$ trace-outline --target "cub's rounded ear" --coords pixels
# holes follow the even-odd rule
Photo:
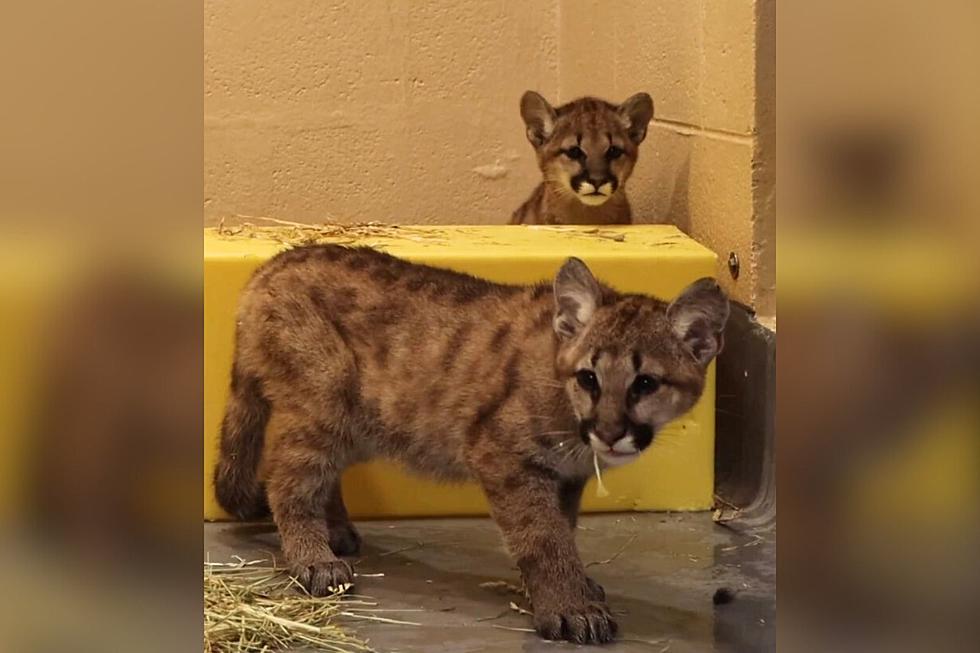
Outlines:
[[[630,139],[637,145],[644,141],[647,131],[648,125],[654,115],[654,102],[649,94],[642,92],[634,95],[623,102],[618,108],[618,112],[627,130]]]
[[[523,94],[520,104],[520,112],[526,126],[527,138],[535,148],[540,147],[552,134],[557,116],[556,112],[543,96],[530,90]]]
[[[716,280],[709,278],[702,278],[689,285],[673,302],[667,309],[667,315],[672,331],[695,360],[702,365],[707,365],[721,350],[723,342],[722,334],[730,312],[729,301]]]
[[[554,281],[554,292],[556,307],[553,325],[556,332],[562,339],[568,339],[578,335],[591,320],[600,302],[601,296],[600,286],[584,262],[577,258],[569,258],[559,270]]]

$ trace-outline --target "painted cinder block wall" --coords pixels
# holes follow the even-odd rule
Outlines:
[[[306,222],[310,221],[502,224],[536,184],[537,172],[517,109],[519,95],[530,87],[559,102],[590,92],[616,102],[639,90],[649,90],[656,102],[656,117],[629,188],[638,222],[674,223],[720,254],[719,276],[738,300],[774,316],[775,247],[772,214],[773,31],[774,0],[619,0],[509,0],[493,3],[471,0],[443,3],[397,0],[386,2],[299,0],[224,2],[205,0],[205,223],[264,216]],[[737,282],[723,268],[731,251],[742,261]]]

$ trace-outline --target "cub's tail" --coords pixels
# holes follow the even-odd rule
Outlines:
[[[231,391],[221,429],[219,460],[214,472],[214,485],[218,502],[226,511],[243,520],[260,518],[267,515],[269,511],[264,489],[258,478],[258,468],[263,446],[265,428],[270,415],[270,404],[262,394],[260,380],[254,376],[242,375],[236,364],[232,372]]]

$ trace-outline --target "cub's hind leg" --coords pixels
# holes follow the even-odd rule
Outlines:
[[[281,415],[273,415],[273,441],[267,451],[268,471],[266,485],[271,510],[280,535],[283,553],[291,573],[312,595],[321,596],[345,589],[355,579],[350,563],[339,559],[331,548],[334,538],[331,532],[331,523],[342,525],[331,517],[328,508],[337,503],[331,499],[342,471],[335,462],[343,458],[336,449],[338,440],[297,419],[288,419]]]

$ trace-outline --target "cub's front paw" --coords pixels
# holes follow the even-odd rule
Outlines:
[[[353,569],[348,562],[341,560],[331,560],[308,563],[298,563],[290,566],[290,572],[305,589],[313,596],[324,596],[345,591],[353,585],[354,577]]]
[[[617,632],[618,627],[605,604],[600,601],[590,601],[580,605],[556,607],[549,609],[535,610],[534,625],[537,632],[541,637],[551,640],[564,640],[581,644],[598,644],[612,641]]]

